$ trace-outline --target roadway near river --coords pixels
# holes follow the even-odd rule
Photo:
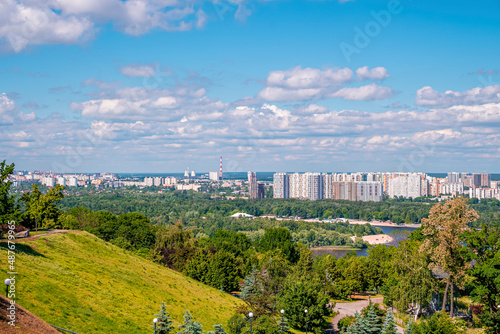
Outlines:
[[[333,328],[336,334],[338,331],[338,322],[343,318],[347,316],[354,316],[356,312],[361,313],[361,310],[369,305],[369,300],[367,299],[353,302],[341,303],[336,303],[334,310],[335,312],[339,312],[339,314],[333,318],[332,323]],[[371,298],[371,303],[377,303],[381,305],[381,307],[386,308],[382,305],[383,301],[383,296],[378,298]],[[398,325],[396,325],[397,331],[402,334],[404,333],[404,329]]]

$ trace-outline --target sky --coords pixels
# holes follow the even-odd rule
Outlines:
[[[223,156],[225,171],[280,171],[355,172],[359,171],[426,172],[500,172],[500,1],[320,0],[299,1],[199,0],[0,0],[0,159],[15,163],[18,170],[51,170],[57,172],[180,172],[186,169],[205,172],[218,170],[219,157]]]

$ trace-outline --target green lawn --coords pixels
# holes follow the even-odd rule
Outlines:
[[[16,285],[18,303],[50,324],[80,333],[148,333],[154,314],[158,312],[164,300],[176,326],[181,323],[184,311],[188,309],[203,326],[204,330],[211,330],[214,324],[221,323],[225,326],[235,306],[241,303],[238,299],[218,290],[204,285],[179,273],[151,262],[122,249],[105,242],[91,234],[84,232],[72,232],[41,236],[35,241],[19,241],[16,245],[16,270],[18,274]],[[6,277],[7,259],[6,242],[0,242],[0,265],[2,277]]]

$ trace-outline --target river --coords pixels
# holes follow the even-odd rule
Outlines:
[[[316,256],[317,255],[326,254],[330,254],[336,257],[336,258],[340,258],[346,255],[348,251],[346,250],[313,250],[313,254]],[[406,231],[411,232],[415,230],[417,228],[405,227],[396,227],[380,226],[376,226],[381,228],[384,234],[390,234],[394,231]],[[357,256],[367,256],[367,248],[355,251],[357,254]]]

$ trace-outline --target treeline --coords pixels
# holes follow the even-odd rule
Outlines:
[[[213,194],[188,192],[165,189],[163,193],[151,192],[146,188],[142,190],[130,189],[104,190],[98,193],[89,194],[83,191],[79,194],[67,196],[61,201],[60,208],[71,208],[84,206],[96,211],[106,210],[116,214],[128,212],[140,212],[151,218],[152,222],[161,224],[185,218],[191,218],[207,216],[226,217],[236,212],[244,212],[255,216],[266,215],[272,215],[284,217],[320,218],[324,219],[335,218],[357,219],[369,221],[373,219],[384,221],[388,220],[398,224],[411,223],[421,223],[423,219],[428,217],[430,209],[435,202],[430,202],[424,198],[420,198],[413,200],[399,198],[395,199],[385,199],[380,202],[358,202],[339,200],[319,200],[315,201],[292,199],[257,199],[253,200],[237,199],[228,200],[223,196],[214,197]],[[475,225],[488,224],[500,220],[500,201],[493,199],[483,199],[479,201],[473,198],[469,203],[481,215]]]

